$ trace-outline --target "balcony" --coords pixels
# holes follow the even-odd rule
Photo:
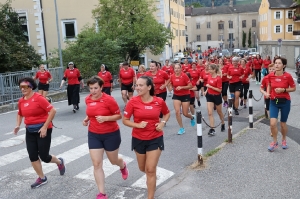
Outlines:
[[[292,18],[294,22],[300,22],[300,15],[298,14],[299,15],[294,15]]]
[[[293,35],[300,35],[300,31],[298,29],[297,31],[293,31]]]

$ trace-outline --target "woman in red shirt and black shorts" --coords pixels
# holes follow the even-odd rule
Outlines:
[[[129,100],[133,97],[134,87],[136,81],[136,77],[135,72],[131,67],[130,68],[128,62],[123,62],[123,66],[120,70],[119,75],[119,80],[121,83],[121,90],[122,98],[126,106],[128,100]]]
[[[138,164],[140,171],[145,172],[147,179],[148,199],[154,199],[154,195],[156,187],[156,169],[161,152],[164,148],[163,133],[163,129],[165,124],[168,120],[170,116],[169,110],[166,104],[162,98],[155,96],[153,82],[151,77],[146,76],[142,76],[137,80],[136,89],[138,95],[132,98],[128,103],[125,109],[124,114],[123,121],[124,125],[128,126],[133,128],[132,133],[132,150],[134,150],[136,154]],[[162,111],[163,117],[159,122],[159,116]],[[130,120],[131,116],[133,116],[133,121]]]
[[[49,71],[46,71],[44,66],[42,63],[39,67],[39,71],[36,74],[34,78],[34,80],[38,79],[39,80],[38,87],[38,92],[45,97],[47,96],[49,89],[49,84],[52,80],[52,77]]]
[[[87,81],[87,85],[90,91],[90,95],[86,97],[85,102],[87,107],[86,110],[86,117],[83,121],[83,125],[86,126],[88,125],[88,142],[90,155],[93,163],[94,169],[94,175],[96,183],[100,193],[97,195],[97,199],[103,199],[107,198],[105,192],[105,188],[104,183],[105,179],[104,172],[102,167],[103,163],[103,156],[105,152],[111,164],[119,166],[121,171],[122,177],[125,181],[128,177],[128,171],[125,163],[122,157],[118,156],[118,153],[121,142],[121,137],[119,127],[116,121],[122,118],[118,105],[114,98],[106,93],[102,92],[104,81],[97,76],[94,76]]]
[[[103,90],[102,91],[107,94],[110,95],[111,95],[111,94],[113,87],[113,79],[111,74],[108,70],[107,65],[106,67],[103,63],[100,68],[100,73],[99,71],[98,75],[104,82],[103,88],[102,88]]]

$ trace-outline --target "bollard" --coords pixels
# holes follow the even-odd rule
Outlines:
[[[249,128],[253,128],[253,105],[252,100],[253,96],[252,94],[252,90],[249,90],[249,101],[248,99],[249,105]]]
[[[198,148],[198,164],[201,165],[203,164],[202,147],[202,115],[200,109],[199,111],[198,109],[196,118],[197,120],[197,132]]]
[[[232,143],[232,120],[233,104],[233,100],[232,98],[228,100],[229,104],[228,105],[228,143]]]

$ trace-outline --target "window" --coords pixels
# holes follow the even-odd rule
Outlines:
[[[281,14],[280,11],[276,11],[275,14],[275,19],[280,19],[281,18]]]
[[[68,39],[75,39],[75,38],[77,35],[77,25],[76,20],[62,20],[62,28],[63,38]]]
[[[200,23],[196,23],[196,29],[200,29]]]
[[[293,25],[287,25],[287,32],[293,32]]]
[[[222,41],[220,40],[224,41],[224,35],[219,35],[218,37],[218,41]]]
[[[211,34],[208,34],[207,37],[207,41],[210,41],[211,39]]]
[[[198,35],[197,34],[196,41],[201,41],[201,37],[202,36]]]
[[[188,43],[188,36],[186,36],[186,43]]]
[[[224,24],[218,24],[218,28],[219,30],[223,30],[224,28]]]
[[[21,26],[24,33],[24,37],[25,37],[27,42],[29,42],[29,36],[28,29],[27,18],[26,13],[18,13],[19,17],[19,21],[20,20],[22,24]]]
[[[185,26],[185,30],[187,31],[187,26]]]
[[[209,22],[207,22],[207,28],[210,29],[211,27],[211,23]]]
[[[234,37],[233,33],[229,33],[229,40],[233,40],[234,39],[233,35]]]
[[[256,27],[256,20],[254,18],[252,21],[252,27]]]
[[[242,28],[246,28],[246,20],[242,20]]]
[[[281,31],[281,26],[280,25],[276,25],[275,28],[274,32],[276,33],[280,33]]]
[[[233,21],[229,21],[229,28],[232,29],[233,29]]]
[[[176,36],[178,36],[178,30],[176,30]]]
[[[291,19],[293,15],[293,11],[288,11],[287,14],[287,18]]]

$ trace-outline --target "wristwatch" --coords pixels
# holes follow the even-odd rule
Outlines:
[[[162,123],[166,123],[166,121],[161,121]]]

